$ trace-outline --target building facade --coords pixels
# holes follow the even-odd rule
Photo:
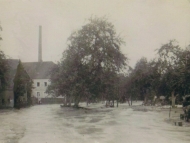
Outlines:
[[[49,79],[33,79],[33,85],[34,89],[32,91],[32,96],[38,98],[47,98],[52,96],[50,95],[49,95],[45,92],[49,84],[50,86],[51,83]]]
[[[52,69],[53,68],[57,65],[50,61],[42,62],[42,61],[40,62],[31,62],[23,63],[23,65],[25,69],[26,70],[30,77],[33,81],[33,85],[32,96],[39,99],[44,98],[48,98],[53,96],[47,94],[46,92],[47,86],[51,84],[50,79],[50,73]]]

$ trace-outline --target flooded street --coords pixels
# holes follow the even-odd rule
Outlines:
[[[163,110],[154,111],[150,111],[146,110],[143,106],[131,108],[125,104],[119,106],[119,108],[104,108],[102,103],[96,104],[90,104],[90,110],[80,109],[76,110],[71,108],[62,108],[58,105],[39,105],[19,110],[0,110],[0,143],[118,143],[126,142],[133,143],[180,143],[188,143],[190,140],[190,127],[188,127],[188,124],[182,127],[178,126],[174,126],[173,122],[168,122],[168,111]],[[179,113],[175,113],[173,110],[172,117],[179,116]],[[141,112],[140,109],[144,109]]]

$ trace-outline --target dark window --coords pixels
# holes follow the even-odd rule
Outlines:
[[[47,82],[44,82],[44,86],[47,86]]]
[[[37,87],[39,87],[40,86],[40,82],[37,82]]]
[[[3,98],[2,100],[2,104],[4,105],[5,104],[5,100]]]
[[[10,98],[7,99],[8,103],[10,103]]]

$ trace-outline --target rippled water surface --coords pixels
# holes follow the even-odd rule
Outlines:
[[[172,117],[169,121],[168,116],[168,109],[155,109],[155,107],[151,107],[135,106],[131,108],[126,104],[119,105],[119,108],[104,108],[102,103],[96,104],[89,104],[90,110],[82,109],[77,110],[72,108],[62,108],[58,105],[37,105],[32,107],[19,110],[0,110],[0,143],[120,143],[124,142],[133,143],[190,143],[190,128],[188,123],[184,123],[183,127],[175,126],[173,122],[178,119],[181,110],[172,110],[171,117]]]

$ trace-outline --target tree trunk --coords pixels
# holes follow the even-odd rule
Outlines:
[[[102,94],[102,105],[104,102],[104,98]]]
[[[64,101],[63,105],[64,103],[64,106],[67,106],[67,95],[65,95]]]
[[[148,104],[147,103],[147,95],[144,95],[144,105]]]
[[[130,97],[131,101],[131,107],[132,105],[132,97]]]
[[[79,102],[78,97],[75,97],[74,103],[74,107],[77,108],[78,108]]]
[[[87,97],[86,100],[86,106],[88,106],[89,99]]]
[[[76,108],[78,108],[78,106],[79,108],[78,103],[75,103],[73,107]]]
[[[114,106],[114,100],[112,101],[113,103],[113,108]]]
[[[16,109],[20,109],[20,99],[18,98],[17,97],[15,107]]]
[[[118,106],[119,101],[117,99],[117,108]]]
[[[79,104],[81,97],[80,95],[74,98],[76,99],[73,101],[75,101],[74,106],[74,107],[78,108],[79,106]]]
[[[75,101],[74,106],[76,108],[80,107],[79,106],[79,101],[77,101],[79,100]]]
[[[130,105],[129,98],[127,98],[127,101],[130,107]]]
[[[14,91],[14,96],[13,103],[14,101],[13,105],[14,103],[13,107],[15,108],[16,106],[16,102],[17,98],[16,100],[17,97]]]
[[[172,100],[172,108],[176,107],[175,106],[176,95],[175,97],[174,92],[173,90],[171,94],[172,94],[171,102]]]
[[[69,97],[69,107],[71,107],[71,97]]]

